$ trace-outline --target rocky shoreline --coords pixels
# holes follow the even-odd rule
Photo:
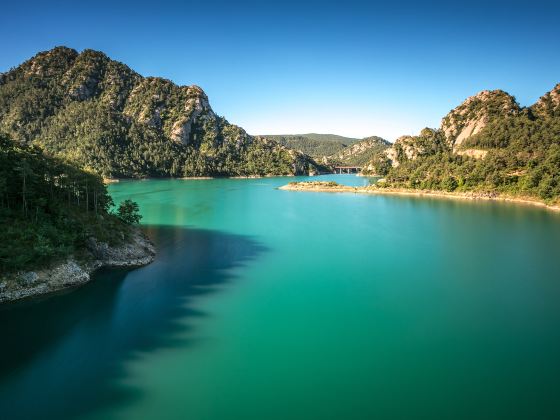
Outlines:
[[[442,198],[470,200],[484,200],[499,201],[536,206],[545,208],[554,211],[560,211],[560,206],[556,205],[550,205],[544,202],[528,197],[516,197],[501,195],[497,193],[479,192],[454,192],[427,190],[420,190],[400,188],[378,187],[374,185],[363,187],[355,187],[337,184],[336,182],[328,182],[313,181],[309,182],[293,182],[279,188],[280,190],[297,191],[322,192],[350,193],[365,194],[377,194],[400,195]]]
[[[93,273],[100,268],[130,268],[143,266],[152,262],[155,257],[155,249],[153,244],[139,228],[135,228],[127,242],[119,246],[111,247],[107,243],[99,242],[92,238],[87,241],[85,256],[80,257],[70,256],[66,260],[47,268],[34,271],[20,272],[9,278],[0,278],[0,303],[18,300],[47,294],[65,289],[82,285],[90,281]]]

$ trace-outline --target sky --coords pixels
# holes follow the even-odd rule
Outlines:
[[[479,1],[386,1],[381,3],[353,1],[182,1],[113,1],[75,2],[18,1],[3,5],[0,14],[0,73],[14,67],[39,52],[61,45],[81,50],[88,48],[100,50],[145,76],[161,76],[181,85],[199,84],[208,95],[214,111],[253,134],[330,133],[359,138],[374,135],[393,140],[401,135],[418,133],[423,127],[438,127],[442,117],[466,98],[484,89],[502,89],[515,96],[522,106],[530,105],[560,81],[560,1]]]

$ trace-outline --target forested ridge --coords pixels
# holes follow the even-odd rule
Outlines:
[[[0,275],[19,269],[40,267],[71,254],[79,253],[84,247],[85,241],[91,237],[110,244],[117,244],[126,239],[130,228],[118,215],[110,212],[113,202],[100,176],[94,173],[82,170],[71,164],[56,158],[45,156],[38,147],[25,145],[14,141],[0,132]],[[130,217],[135,214],[121,214]],[[133,222],[138,219],[128,219]],[[131,211],[137,212],[137,208]]]
[[[177,86],[168,80],[152,77],[143,77],[123,64],[110,59],[103,53],[87,49],[80,53],[67,47],[58,47],[42,53],[0,76],[0,130],[10,135],[14,140],[39,146],[48,154],[72,161],[83,168],[94,171],[106,177],[153,177],[274,175],[306,174],[319,169],[313,160],[307,156],[289,149],[271,140],[250,136],[240,127],[233,125],[214,113],[204,92],[197,86]]]
[[[386,140],[377,136],[372,136],[361,139],[351,138],[328,134],[321,134],[309,133],[311,134],[291,135],[265,135],[264,137],[274,140],[288,148],[298,150],[312,157],[323,164],[330,166],[343,165],[362,166],[368,163],[375,155],[389,147],[390,143]]]
[[[531,197],[550,203],[560,203],[560,84],[529,107],[521,108],[513,97],[502,91],[485,91],[468,99],[444,117],[440,129],[425,129],[417,136],[404,136],[398,139],[391,148],[378,154],[372,159],[364,172],[382,175],[386,178],[379,186],[452,191],[477,191]]]
[[[376,155],[390,147],[391,143],[380,137],[376,136],[372,136],[363,139],[352,144],[327,158],[328,162],[333,165],[348,165],[361,167],[365,165]]]

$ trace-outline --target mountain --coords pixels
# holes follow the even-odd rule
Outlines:
[[[514,97],[503,91],[499,90],[490,91],[486,90],[466,99],[463,103],[448,113],[443,119],[441,123],[440,129],[443,133],[448,146],[456,150],[460,147],[464,140],[480,132],[487,124],[497,119],[502,119],[518,115],[521,110]]]
[[[287,135],[265,135],[264,137],[274,140],[289,148],[297,150],[310,156],[326,165],[341,165],[362,166],[368,162],[373,156],[390,146],[392,144],[378,136],[373,136],[362,139],[351,138],[329,134],[321,134],[309,133],[311,134]]]
[[[360,140],[357,138],[352,138],[338,135],[330,134],[325,134],[310,133],[301,135],[301,136],[314,140],[327,142],[342,143],[348,145]]]
[[[560,201],[560,83],[529,107],[520,107],[512,96],[500,90],[482,92],[466,100],[443,118],[439,129],[425,129],[417,136],[404,136],[398,139],[393,146],[375,156],[365,167],[363,172],[385,175],[384,186],[407,188],[455,191],[476,191],[533,197],[549,202]]]
[[[552,90],[541,97],[530,109],[533,114],[542,118],[549,118],[560,117],[560,82]]]
[[[309,157],[268,139],[250,136],[242,129],[214,113],[203,90],[197,86],[178,86],[168,80],[155,77],[143,77],[125,65],[110,59],[103,53],[91,50],[81,52],[65,47],[57,47],[49,51],[43,52],[0,76],[0,129],[18,141],[38,145],[51,155],[74,161],[82,167],[93,170],[107,177],[185,176],[280,175],[299,174],[318,171],[318,166]]]
[[[331,163],[340,164],[350,166],[365,166],[374,156],[387,149],[391,146],[391,143],[381,137],[373,136],[365,138],[346,147],[340,151],[328,157],[328,162]]]
[[[308,134],[297,134],[275,135],[263,135],[262,137],[273,140],[286,147],[297,150],[314,158],[318,159],[335,154],[349,145],[360,140],[358,139],[329,134],[322,134],[310,133]]]

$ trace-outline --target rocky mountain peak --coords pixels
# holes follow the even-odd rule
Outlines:
[[[468,98],[461,104],[450,112],[443,118],[440,126],[442,131],[449,146],[455,150],[469,137],[481,131],[492,119],[516,115],[520,113],[520,108],[514,97],[501,90],[484,90],[475,95]]]
[[[63,46],[59,46],[47,51],[40,52],[20,66],[26,76],[51,77],[59,74],[67,69],[79,55],[76,50]]]
[[[541,116],[551,116],[560,115],[560,83],[558,83],[552,90],[541,97],[531,108],[534,114]]]

